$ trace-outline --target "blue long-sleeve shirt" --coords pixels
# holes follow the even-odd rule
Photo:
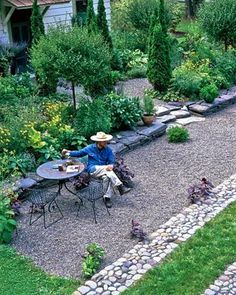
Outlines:
[[[88,156],[87,172],[91,173],[95,171],[95,166],[98,165],[111,165],[115,163],[115,157],[111,149],[107,146],[101,149],[98,148],[96,143],[87,146],[79,151],[71,151],[69,155],[73,157],[81,157]]]

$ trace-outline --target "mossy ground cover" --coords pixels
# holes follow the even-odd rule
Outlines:
[[[79,287],[79,282],[75,280],[67,279],[61,277],[51,276],[35,266],[30,260],[16,253],[17,252],[8,246],[0,245],[0,294],[3,295],[59,295],[70,295]]]

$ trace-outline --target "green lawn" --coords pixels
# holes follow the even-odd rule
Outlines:
[[[180,22],[177,26],[176,31],[184,32],[192,34],[196,33],[201,32],[201,29],[199,25],[196,21],[184,20]]]
[[[198,230],[194,236],[189,240],[182,244],[169,256],[165,260],[160,266],[155,268],[146,274],[143,279],[139,281],[136,285],[123,293],[125,295],[141,295],[145,294],[152,295],[197,295],[202,293],[224,270],[228,265],[233,263],[236,259],[236,203],[234,203],[209,222],[203,228]]]
[[[66,280],[68,279],[52,276],[47,274],[35,266],[33,264],[30,260],[23,257],[17,254],[14,250],[7,246],[0,246],[0,294],[3,295],[58,295],[70,295],[79,287],[79,282],[74,280]]]

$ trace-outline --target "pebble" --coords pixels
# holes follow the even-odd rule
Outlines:
[[[85,285],[91,288],[91,289],[95,289],[97,286],[97,284],[93,281],[90,280],[86,282]]]

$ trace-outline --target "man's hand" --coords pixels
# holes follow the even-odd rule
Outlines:
[[[63,149],[61,153],[62,156],[65,157],[66,153],[71,152],[69,150]]]
[[[108,165],[106,168],[107,171],[113,171],[113,165]]]

